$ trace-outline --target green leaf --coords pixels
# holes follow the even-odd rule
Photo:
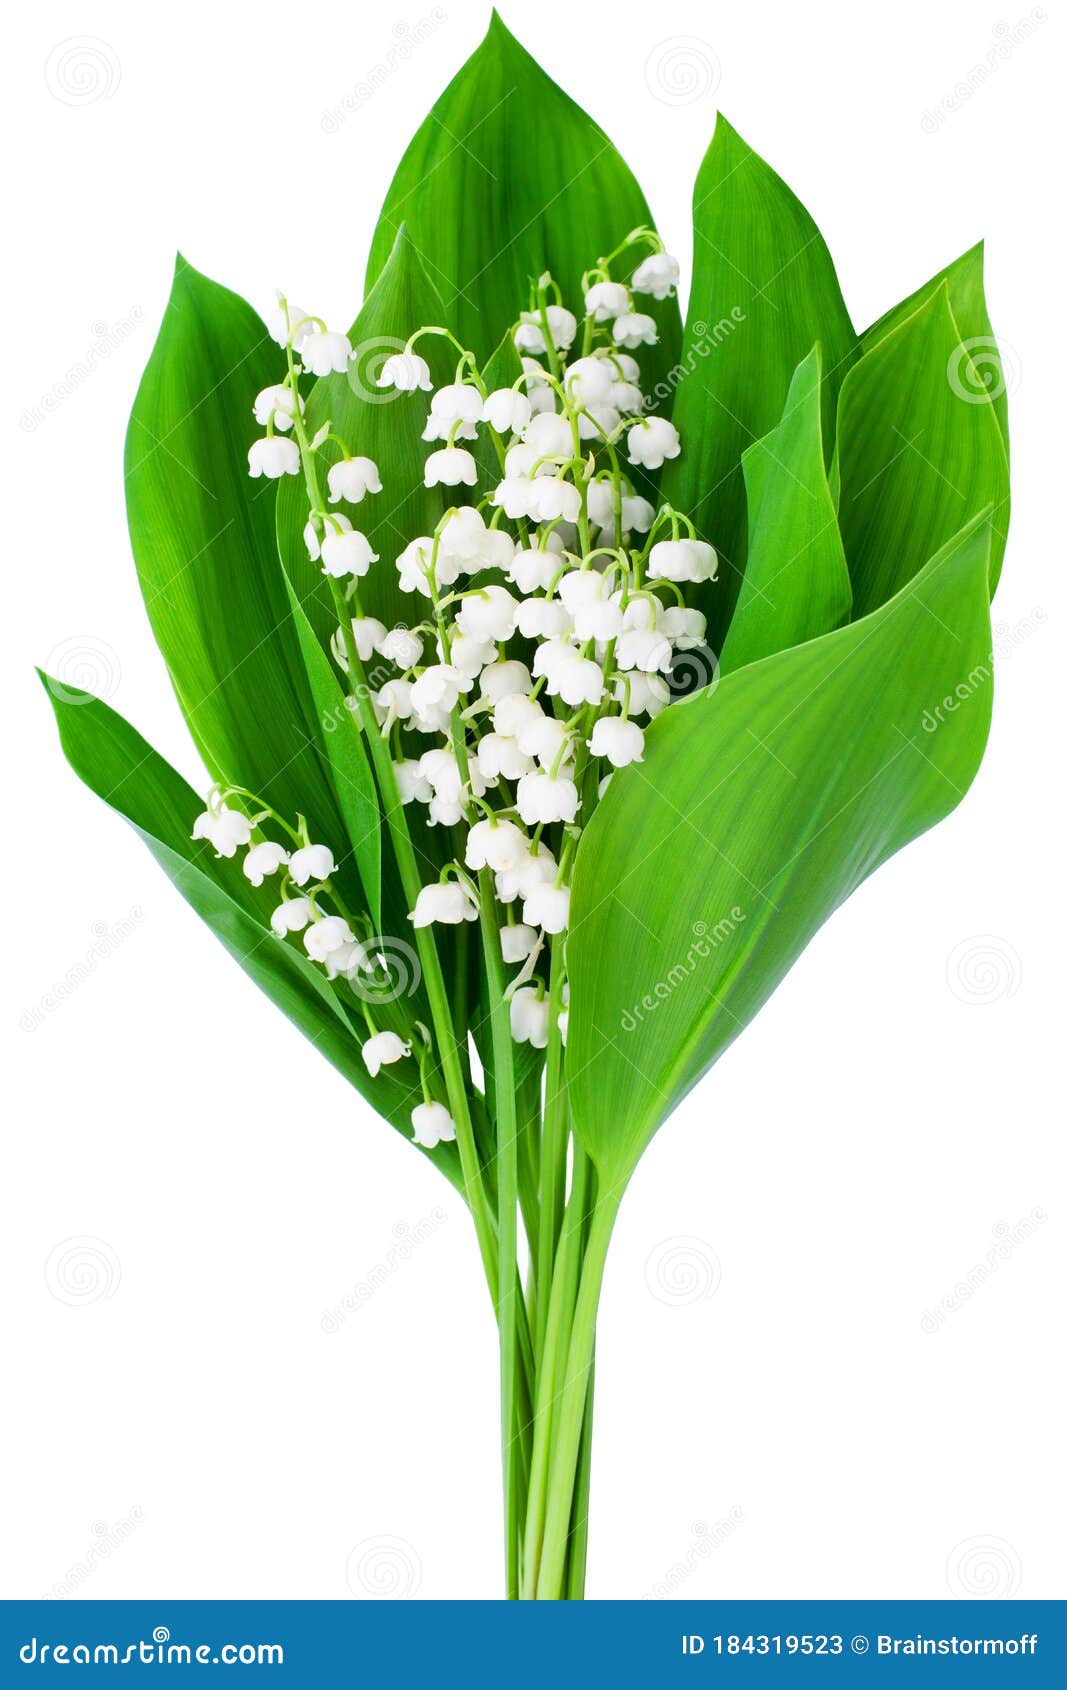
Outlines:
[[[930,299],[943,282],[947,287],[949,303],[972,366],[984,391],[988,393],[997,415],[1007,452],[1009,446],[1007,389],[1003,362],[992,330],[984,290],[984,244],[979,242],[939,272],[926,283],[878,319],[862,336],[863,352],[869,351]]]
[[[72,768],[91,790],[131,823],[161,867],[246,973],[386,1120],[410,1140],[410,1110],[422,1094],[413,1073],[402,1079],[395,1068],[371,1080],[360,1055],[361,1040],[326,975],[291,943],[272,934],[268,924],[275,897],[270,888],[253,889],[236,860],[217,860],[206,843],[190,840],[191,824],[203,806],[196,793],[123,718],[89,694],[79,693],[41,674],[56,715],[63,750]],[[460,1190],[463,1185],[453,1144],[426,1153]],[[388,1025],[388,1008],[375,1010],[380,1024]]]
[[[576,1128],[606,1182],[623,1184],[656,1128],[755,1014],[819,927],[876,867],[957,805],[976,772],[987,735],[992,693],[987,577],[990,535],[987,511],[950,542],[892,601],[865,619],[747,667],[665,712],[648,730],[645,761],[616,774],[578,849],[568,952],[572,998],[566,1066]]]
[[[851,587],[834,504],[825,472],[820,409],[821,353],[817,345],[798,367],[791,383],[781,421],[773,432],[744,453],[742,463],[748,502],[749,556],[738,602],[720,657],[720,674],[827,633],[847,620],[851,604]]]
[[[323,730],[334,790],[359,870],[361,884],[377,931],[382,927],[381,886],[381,815],[376,785],[358,722],[349,707],[331,661],[325,654],[288,578],[286,587],[309,683]]]
[[[582,272],[617,246],[635,226],[652,224],[648,206],[633,176],[603,131],[555,84],[510,33],[495,12],[484,40],[439,98],[405,152],[386,197],[368,261],[368,286],[379,277],[402,221],[406,221],[441,294],[447,323],[483,360],[528,303],[529,282],[548,268],[562,288],[566,303],[575,309]],[[660,325],[660,346],[642,354],[646,391],[676,364],[681,334],[677,303],[642,301]]]
[[[316,747],[317,727],[276,553],[272,485],[248,475],[247,450],[257,432],[251,410],[256,391],[278,380],[284,365],[258,316],[239,297],[199,274],[179,256],[167,311],[135,400],[126,441],[126,489],[131,540],[149,618],[194,740],[213,776],[247,786],[288,817],[302,810],[321,837],[336,840],[341,825]]]
[[[361,609],[392,627],[405,623],[411,613],[411,599],[401,593],[394,561],[411,539],[432,531],[446,506],[440,489],[426,490],[422,476],[428,447],[420,439],[428,411],[426,395],[379,389],[376,382],[386,358],[400,349],[417,326],[441,321],[441,304],[407,232],[401,228],[386,265],[349,332],[355,355],[347,377],[336,374],[317,380],[306,399],[307,426],[312,438],[327,420],[354,455],[371,457],[379,468],[383,492],[367,495],[358,507],[338,506],[367,537],[380,560],[360,584]],[[280,487],[277,502],[277,543],[288,575],[324,649],[336,624],[332,599],[319,567],[309,560],[303,538],[309,503],[302,479],[287,476]],[[437,381],[450,380],[455,358],[439,339],[426,339],[419,346]],[[326,495],[326,469],[341,453],[330,443],[318,451],[322,492]]]
[[[830,255],[815,224],[786,184],[751,150],[720,113],[694,189],[694,270],[673,417],[681,435],[682,454],[663,471],[662,494],[694,520],[720,553],[720,581],[705,594],[711,644],[719,649],[739,592],[747,552],[745,492],[741,467],[742,452],[777,425],[796,366],[819,341],[824,356],[823,417],[825,443],[831,445],[838,390],[858,348]]]
[[[876,343],[851,370],[842,388],[838,424],[838,449],[840,482],[839,523],[852,578],[855,613],[862,616],[890,598],[981,508],[993,503],[990,590],[999,577],[1008,525],[1009,499],[1007,458],[992,403],[970,365],[949,301],[948,284],[942,281],[926,302]]]

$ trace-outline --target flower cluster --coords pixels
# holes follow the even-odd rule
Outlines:
[[[348,369],[349,340],[282,301],[269,327],[288,357],[285,379],[256,396],[253,414],[267,432],[248,452],[251,475],[303,474],[314,498],[304,535],[309,556],[330,580],[340,615],[331,651],[357,699],[367,700],[363,730],[380,739],[401,807],[422,806],[427,824],[450,832],[449,859],[437,882],[419,888],[408,915],[416,932],[490,918],[504,964],[518,969],[507,991],[512,1036],[541,1049],[566,1033],[565,945],[545,942],[567,932],[572,864],[579,837],[615,770],[643,759],[645,725],[671,701],[675,654],[702,646],[705,617],[685,602],[685,587],[715,580],[716,556],[683,513],[649,501],[649,475],[682,450],[678,432],[667,419],[648,414],[636,352],[656,342],[656,320],[636,307],[635,296],[668,297],[678,280],[678,266],[649,230],[638,230],[582,278],[583,318],[568,310],[551,275],[540,277],[513,330],[517,374],[510,385],[489,391],[473,354],[440,327],[422,327],[382,367],[379,385],[409,396],[427,392],[425,486],[458,490],[433,532],[413,537],[384,562],[345,510],[382,490],[378,467],[325,426],[310,440],[307,435],[298,378]],[[271,922],[278,934],[301,934],[307,954],[334,979],[354,979],[375,961],[373,947],[336,900],[331,852],[277,817],[296,849],[252,837],[271,811],[250,818],[228,807],[219,793],[195,829],[226,856],[248,846],[243,868],[254,883],[283,870],[283,896]],[[394,569],[413,607],[409,624],[389,628],[362,610],[359,584],[374,565]],[[364,1056],[372,1074],[430,1041],[423,1028],[406,1040],[370,1025]],[[427,1145],[454,1136],[451,1116],[429,1093],[422,1054],[424,1101],[412,1116],[416,1139]],[[441,337],[458,355],[452,380],[435,388],[419,343]],[[625,283],[611,273],[618,259],[640,245],[650,249]],[[542,957],[549,947],[561,970],[550,1008]],[[368,688],[363,667],[374,659],[378,684]]]

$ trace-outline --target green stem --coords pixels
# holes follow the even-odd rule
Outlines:
[[[589,1499],[590,1491],[593,1420],[595,1354],[590,1368],[572,1512],[567,1558],[565,1595],[568,1600],[584,1599],[588,1541]]]
[[[562,1040],[558,1024],[562,1003],[563,957],[563,935],[556,935],[551,943],[548,1038],[546,1053],[545,1098],[541,1158],[539,1231],[536,1258],[536,1280],[539,1290],[535,1350],[539,1363],[543,1353],[547,1316],[548,1294],[563,1216],[567,1137],[567,1100],[562,1068]]]
[[[617,1196],[601,1196],[592,1215],[573,1321],[553,1441],[554,1445],[548,1485],[548,1501],[536,1593],[538,1599],[560,1599],[563,1594],[563,1582],[574,1497],[575,1483],[595,1338],[595,1324],[607,1252],[619,1200]]]

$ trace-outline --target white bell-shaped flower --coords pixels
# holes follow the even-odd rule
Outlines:
[[[477,748],[477,763],[483,778],[491,783],[502,777],[507,780],[517,780],[530,771],[533,765],[532,758],[522,751],[516,739],[496,733],[489,733],[482,736]]]
[[[554,716],[542,714],[537,720],[524,724],[517,739],[521,751],[536,760],[543,769],[552,769],[556,764],[568,735],[566,724]]]
[[[420,773],[428,782],[437,797],[451,801],[459,801],[463,790],[463,780],[457,759],[453,751],[446,747],[435,747],[422,755],[418,765]]]
[[[556,395],[546,378],[542,368],[535,358],[523,355],[520,360],[523,371],[525,391],[534,412],[549,411],[556,409]]]
[[[400,587],[403,592],[418,592],[427,597],[431,597],[428,579],[428,572],[434,552],[434,542],[431,536],[419,536],[406,545],[396,559]]]
[[[608,281],[601,281],[592,285],[586,292],[584,302],[587,315],[591,315],[597,323],[609,321],[630,310],[631,302],[628,288],[623,283]]]
[[[535,929],[523,923],[510,922],[501,927],[500,936],[502,956],[505,963],[512,964],[523,962],[532,954],[537,940],[537,935]]]
[[[588,486],[586,496],[587,515],[591,524],[598,529],[611,528],[615,521],[615,504],[614,489],[611,480],[593,480]]]
[[[248,452],[249,475],[254,478],[262,476],[271,479],[278,479],[287,474],[298,474],[300,469],[300,451],[294,440],[276,435],[255,441]]]
[[[463,675],[465,684],[462,690],[466,691],[485,667],[497,660],[498,647],[490,641],[481,639],[457,629],[452,633],[450,656],[451,664]]]
[[[680,277],[680,266],[678,260],[665,252],[651,254],[636,269],[632,278],[632,286],[635,291],[649,294],[660,301],[672,296]]]
[[[358,656],[364,664],[371,659],[386,634],[386,629],[379,619],[371,617],[351,618],[351,629]],[[334,637],[338,643],[335,652],[340,666],[347,670],[348,666],[346,651],[339,630]]]
[[[518,693],[509,693],[496,702],[492,711],[493,726],[497,733],[516,739],[523,727],[543,718],[544,713],[539,703],[527,695]]]
[[[457,703],[460,693],[466,690],[463,673],[452,665],[438,664],[427,667],[412,685],[410,698],[412,710],[417,717],[428,719],[443,714],[446,720]]]
[[[252,846],[246,854],[242,866],[244,874],[254,886],[261,886],[266,876],[273,874],[289,862],[289,855],[281,845],[272,841],[264,841]]]
[[[618,346],[632,349],[640,345],[655,345],[658,340],[658,330],[654,319],[647,314],[636,312],[627,312],[614,319],[612,330],[614,342]]]
[[[651,718],[659,714],[670,703],[670,689],[661,675],[634,670],[626,678],[629,682],[628,702],[631,715],[647,714]],[[616,702],[625,703],[627,698],[626,681],[620,677],[613,696]]]
[[[456,1136],[455,1122],[446,1107],[438,1101],[423,1102],[414,1107],[411,1114],[413,1133],[413,1142],[424,1148],[432,1149],[441,1143],[454,1141]]]
[[[281,384],[277,384],[266,388],[256,395],[253,406],[253,414],[258,426],[265,427],[273,421],[275,427],[283,431],[289,430],[292,426],[296,399],[293,390]]]
[[[377,649],[382,656],[405,671],[414,668],[420,661],[423,651],[423,642],[420,636],[408,627],[398,627],[386,632],[384,628],[376,643]]]
[[[308,313],[301,307],[289,305],[287,310],[279,305],[267,314],[266,323],[271,338],[284,350],[289,343],[291,329],[296,331],[291,342],[297,352],[312,329],[312,325],[308,320]]]
[[[520,456],[516,448],[512,448],[507,455],[506,467],[509,471],[525,463],[531,471],[536,460],[546,457],[568,459],[572,456],[573,444],[571,426],[567,418],[556,413],[543,412],[533,417],[526,428],[522,444],[533,457]]]
[[[393,765],[402,804],[406,805],[415,801],[428,804],[433,794],[431,784],[422,771],[419,761],[403,759]]]
[[[322,917],[314,921],[305,929],[303,941],[306,951],[313,960],[324,961],[329,954],[343,945],[354,942],[354,936],[345,918],[338,915]]]
[[[613,437],[622,421],[621,413],[611,405],[592,405],[578,419],[578,431],[580,440],[600,440]]]
[[[583,570],[573,570],[561,577],[557,589],[560,598],[572,618],[575,637],[583,642],[590,640],[607,642],[615,638],[623,626],[622,612],[610,595],[607,579],[595,569],[589,568]]]
[[[529,1043],[533,1048],[544,1049],[548,1042],[549,1002],[542,989],[532,986],[522,986],[512,994],[509,1007],[510,1025],[513,1039],[518,1043]]]
[[[511,520],[516,521],[532,516],[531,501],[534,482],[526,476],[505,476],[496,486],[491,496],[493,505],[504,510],[505,515]]]
[[[378,722],[384,727],[387,722],[398,721],[405,722],[409,721],[413,713],[411,698],[412,683],[401,679],[395,679],[386,683],[372,698],[373,704]]]
[[[514,630],[518,602],[504,587],[492,585],[465,596],[456,617],[456,623],[462,633],[476,640],[505,642]]]
[[[459,421],[475,425],[481,418],[483,401],[480,392],[475,386],[465,383],[453,383],[437,389],[432,395],[430,405],[431,413],[451,423]]]
[[[676,582],[698,583],[715,579],[717,567],[717,556],[712,546],[706,542],[686,538],[656,542],[649,552],[649,579],[664,579]]]
[[[273,931],[279,936],[303,931],[312,919],[313,911],[310,901],[307,897],[298,897],[285,900],[275,908],[270,918]]]
[[[325,331],[313,327],[311,332],[303,339],[300,351],[301,360],[305,368],[313,375],[321,378],[331,373],[346,374],[352,350],[347,334]]]
[[[524,695],[532,691],[533,681],[530,672],[525,664],[517,660],[507,660],[492,663],[482,670],[479,682],[479,693],[494,706],[509,694]]]
[[[332,527],[328,527],[322,538],[321,547],[322,573],[333,578],[353,577],[360,578],[366,576],[372,562],[378,561],[378,554],[374,553],[366,535],[354,529],[338,533]]]
[[[579,801],[579,793],[574,781],[564,774],[555,776],[543,771],[534,771],[522,777],[516,789],[516,806],[524,822],[528,825],[548,824],[559,821],[572,822],[577,812]]]
[[[232,858],[238,848],[248,845],[251,836],[252,824],[248,817],[221,804],[217,809],[210,809],[198,816],[195,820],[191,836],[193,840],[206,839],[213,845],[217,858]]]
[[[290,877],[298,885],[302,886],[311,881],[319,882],[327,880],[335,871],[335,862],[332,852],[328,846],[320,844],[310,844],[300,848],[292,854],[289,864]]]
[[[392,354],[385,360],[376,384],[382,388],[394,388],[399,392],[430,391],[432,387],[429,365],[424,358],[414,352]]]
[[[458,447],[447,447],[432,453],[427,457],[424,470],[424,484],[428,488],[438,485],[452,486],[459,485],[475,486],[477,481],[477,468],[475,459],[469,451]]]
[[[622,500],[622,525],[624,532],[647,533],[654,521],[655,511],[648,500],[639,496],[624,496]]]
[[[327,474],[327,482],[331,502],[337,502],[343,499],[353,504],[361,502],[367,493],[381,493],[382,487],[378,467],[371,458],[357,456],[341,460],[331,466]]]
[[[495,876],[495,887],[497,900],[508,904],[518,897],[526,898],[534,887],[556,880],[557,866],[551,851],[541,841],[535,852],[529,852],[516,866],[498,872]]]
[[[614,384],[610,393],[610,404],[618,413],[630,415],[640,412],[644,406],[644,397],[639,387],[633,383],[621,381]]]
[[[341,977],[352,980],[359,972],[373,972],[372,967],[368,963],[366,948],[354,939],[345,942],[329,951],[323,959],[328,979],[332,980]]]
[[[560,561],[556,552],[534,548],[528,548],[515,551],[508,567],[508,576],[521,593],[526,595],[541,591],[547,591],[560,567]]]
[[[494,821],[487,818],[476,823],[468,833],[465,848],[465,860],[467,867],[477,871],[487,867],[497,872],[516,867],[529,852],[529,840],[516,824],[506,819]]]
[[[373,1035],[363,1043],[361,1053],[368,1072],[373,1077],[377,1076],[382,1066],[391,1064],[410,1056],[412,1047],[393,1031],[383,1031]]]
[[[310,517],[302,533],[309,557],[313,561],[318,561],[321,556],[321,536],[317,530],[315,520]],[[327,532],[351,532],[352,524],[349,518],[341,513],[331,514]]]
[[[570,888],[557,886],[554,882],[546,882],[532,888],[524,898],[522,911],[523,921],[530,926],[542,928],[546,933],[557,934],[565,931],[569,918]]]
[[[700,611],[686,607],[671,605],[661,612],[658,621],[660,630],[678,650],[688,650],[695,649],[704,643],[706,631],[706,618]]]
[[[548,305],[544,314],[547,319],[549,333],[556,350],[567,350],[573,342],[577,332],[577,321],[573,313],[564,307],[556,305]],[[522,312],[519,326],[514,334],[514,341],[518,351],[543,353],[546,349],[541,312]]]
[[[648,673],[661,672],[666,673],[670,670],[673,654],[670,642],[658,628],[628,628],[620,634],[616,643],[615,657],[619,668],[623,670],[637,669]]]
[[[482,406],[482,420],[488,423],[499,434],[514,433],[521,434],[529,422],[532,414],[531,401],[523,391],[503,387],[488,394]]]
[[[589,744],[592,756],[605,758],[615,767],[623,767],[643,760],[644,735],[642,730],[637,724],[622,717],[601,717],[594,725]]]
[[[458,800],[444,799],[434,795],[428,806],[428,821],[430,826],[441,826],[449,829],[459,825],[463,818],[462,804]]]
[[[456,925],[477,919],[478,911],[466,887],[459,882],[451,881],[422,887],[418,895],[415,908],[408,917],[416,928],[427,927],[434,923]]]
[[[678,431],[667,419],[654,417],[644,419],[629,429],[626,438],[629,460],[633,464],[652,469],[659,469],[665,460],[676,458],[681,449]]]
[[[569,482],[552,477],[538,477],[531,482],[528,497],[528,513],[538,522],[551,522],[561,519],[571,522],[577,522],[581,511],[581,496],[577,487]]]

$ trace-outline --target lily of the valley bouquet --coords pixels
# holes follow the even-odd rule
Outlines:
[[[792,193],[720,116],[695,189],[695,263],[684,335],[676,296],[680,278],[633,177],[606,138],[494,20],[485,42],[444,94],[401,161],[372,242],[366,300],[347,335],[283,294],[267,319],[179,259],[169,307],[130,419],[126,465],[132,544],[151,622],[211,784],[204,799],[102,702],[51,685],[65,752],[82,778],[133,824],[167,873],[240,964],[392,1127],[433,1162],[467,1202],[499,1332],[507,1594],[578,1598],[584,1593],[597,1305],[613,1221],[635,1165],[658,1126],[752,1017],[822,922],[878,864],[957,805],[976,771],[989,722],[989,598],[1003,555],[1009,481],[1003,384],[984,304],[979,248],[965,254],[860,335],[853,327],[819,231]]]

